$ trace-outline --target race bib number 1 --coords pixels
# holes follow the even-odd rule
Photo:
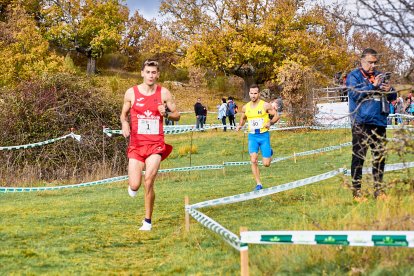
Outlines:
[[[256,129],[260,129],[263,128],[263,122],[264,122],[263,118],[259,118],[261,119],[255,119],[249,120],[249,125],[250,131],[254,133]]]
[[[159,134],[159,120],[155,119],[138,119],[138,134]]]

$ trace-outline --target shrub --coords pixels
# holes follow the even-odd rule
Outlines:
[[[181,156],[186,156],[188,154],[194,154],[198,153],[198,147],[195,145],[189,146],[191,145],[184,145],[186,146],[181,146],[178,150],[178,154],[181,158]]]
[[[115,99],[104,96],[111,94],[102,92],[103,89],[95,84],[93,79],[65,74],[56,74],[31,81],[23,82],[13,90],[5,89],[1,92],[0,126],[1,124],[0,146],[6,146],[26,144],[58,137],[68,133],[72,127],[76,133],[82,134],[82,144],[70,139],[41,147],[10,152],[0,155],[0,161],[5,165],[0,168],[0,174],[2,181],[10,183],[15,179],[19,179],[19,173],[31,172],[31,174],[37,174],[38,180],[65,179],[81,179],[86,175],[92,174],[99,169],[99,164],[108,168],[108,175],[121,172],[126,168],[125,139],[120,137],[114,137],[108,144],[108,138],[104,137],[102,131],[102,126],[119,126],[120,99]]]

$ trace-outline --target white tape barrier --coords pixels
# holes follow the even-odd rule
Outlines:
[[[200,208],[208,207],[245,201],[266,196],[297,188],[331,178],[343,172],[343,168],[338,170],[332,171],[322,174],[299,180],[276,186],[275,186],[257,191],[254,191],[236,195],[210,200],[190,205],[190,207],[195,209]]]
[[[390,164],[386,164],[384,168],[384,172],[388,172],[392,171],[405,169],[412,168],[414,167],[414,162],[410,162],[406,163],[400,163]],[[371,174],[372,172],[372,167],[364,167],[362,171],[363,174]],[[351,171],[349,170],[345,170],[344,174],[348,176],[352,175],[351,174]]]
[[[218,223],[209,217],[199,211],[192,208],[189,208],[189,206],[184,207],[188,213],[197,221],[199,222],[207,228],[218,234],[224,238],[224,240],[237,250],[240,250],[240,240],[238,236],[222,226]]]
[[[316,244],[329,245],[360,246],[389,246],[410,247],[414,247],[414,231],[249,231],[241,233],[241,243],[266,244],[293,244],[316,245]]]
[[[337,170],[318,175],[303,179],[272,187],[260,190],[216,199],[206,201],[197,203],[189,206],[192,208],[201,208],[233,203],[237,202],[246,201],[251,199],[258,198],[277,193],[285,191],[315,183],[324,180],[331,178],[337,175],[342,173],[349,176],[351,171],[342,168]],[[387,172],[398,170],[406,169],[414,167],[414,162],[407,163],[402,163],[390,164],[385,166],[384,171]],[[362,173],[367,174],[372,171],[372,167],[370,168],[364,168]]]
[[[294,158],[296,157],[310,155],[318,153],[327,152],[339,149],[343,147],[347,147],[352,145],[352,142],[347,142],[339,145],[331,146],[326,147],[308,151],[296,153],[293,155],[283,157],[279,157],[272,159],[271,164]],[[223,165],[226,166],[231,166],[248,165],[252,163],[249,161],[235,161],[233,162],[224,162]],[[258,161],[258,165],[262,165],[262,161]]]
[[[410,119],[414,119],[414,116],[412,115],[404,114],[396,113],[394,114],[389,114],[389,117],[393,118],[394,117],[398,117]]]
[[[48,191],[52,191],[65,189],[72,188],[76,188],[92,186],[111,183],[121,181],[127,180],[129,176],[117,176],[119,177],[115,177],[96,181],[88,182],[77,184],[67,185],[48,187],[0,187],[0,193],[17,192],[27,192]]]
[[[49,144],[54,143],[61,140],[68,138],[72,138],[79,142],[81,141],[81,135],[76,135],[76,134],[72,132],[68,134],[60,137],[51,139],[44,141],[30,144],[13,146],[8,146],[0,147],[0,151],[5,150],[16,150],[25,149],[43,146]]]
[[[26,192],[47,191],[58,190],[70,188],[75,188],[92,186],[111,183],[121,181],[128,180],[128,175],[123,175],[125,176],[120,176],[96,181],[77,184],[65,185],[61,186],[45,187],[0,187],[0,193],[5,192],[3,193],[12,192]],[[203,166],[185,167],[177,168],[165,169],[161,169],[157,172],[162,173],[177,172],[190,171],[211,170],[224,168],[224,165],[205,165]],[[143,171],[142,175],[145,175],[145,171]]]

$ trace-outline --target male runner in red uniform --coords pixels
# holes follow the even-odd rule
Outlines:
[[[130,143],[127,151],[129,160],[128,170],[129,182],[128,192],[131,197],[135,196],[141,184],[143,170],[145,169],[144,186],[145,214],[145,218],[142,222],[143,224],[140,230],[146,231],[150,231],[152,227],[151,220],[155,198],[154,183],[161,161],[168,157],[172,150],[172,146],[165,144],[164,140],[163,125],[163,117],[176,121],[180,120],[180,115],[173,100],[169,90],[156,84],[158,78],[160,73],[157,60],[146,60],[143,64],[141,74],[143,78],[143,83],[137,86],[132,87],[127,90],[124,97],[124,101],[120,118],[122,125],[122,134],[126,137],[130,136]],[[130,120],[128,123],[128,113],[130,113]],[[167,106],[170,112],[165,111]]]

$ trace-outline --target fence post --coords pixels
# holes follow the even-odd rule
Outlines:
[[[249,274],[248,254],[248,247],[246,246],[242,247],[241,247],[240,253],[241,269],[241,276],[248,276]],[[248,231],[246,227],[240,227],[240,233]]]
[[[190,219],[189,214],[187,210],[185,210],[185,231],[188,232],[190,231]],[[185,206],[188,206],[189,204],[189,197],[187,196],[185,196]]]

